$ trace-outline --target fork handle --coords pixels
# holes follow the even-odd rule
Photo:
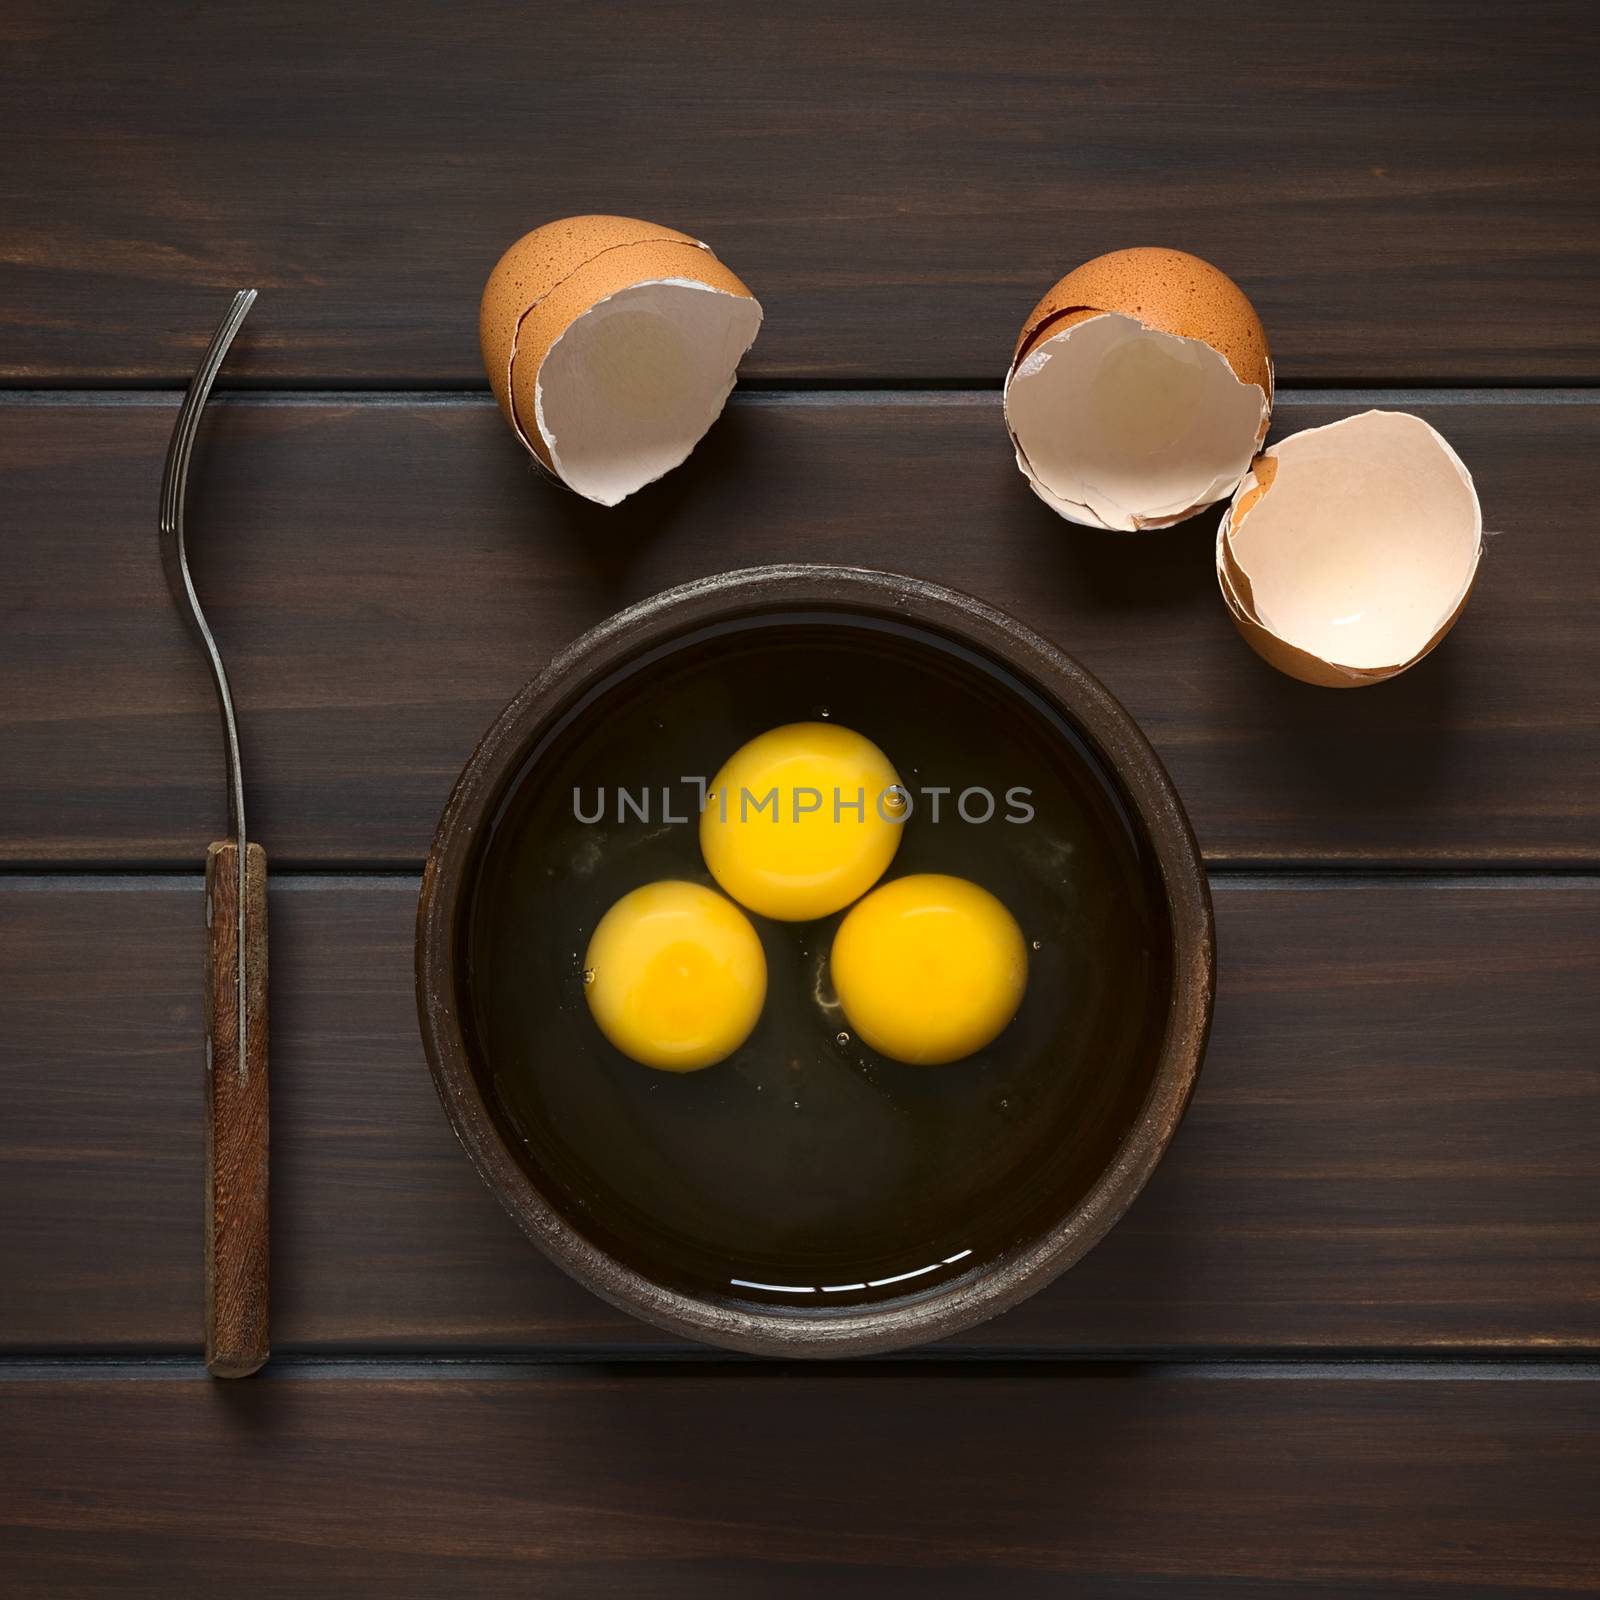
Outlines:
[[[267,1358],[269,1258],[268,1229],[267,935],[266,858],[259,844],[247,845],[244,936],[245,1036],[240,1038],[238,996],[238,845],[231,840],[211,844],[207,858],[206,1083],[205,1358],[208,1371],[215,1377],[244,1377],[257,1370]]]

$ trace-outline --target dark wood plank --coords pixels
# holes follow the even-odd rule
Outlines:
[[[1529,0],[1518,6],[1351,0],[1337,8],[1240,6],[1235,0],[986,4],[908,0],[750,12],[736,0],[540,8],[489,0],[440,12],[419,0],[344,6],[289,0],[267,7],[106,6],[93,0],[10,0],[0,56],[3,373],[20,382],[186,379],[227,290],[251,282],[264,298],[230,365],[230,380],[481,384],[474,319],[481,282],[503,246],[534,223],[577,212],[616,211],[676,225],[708,238],[765,302],[769,321],[749,368],[762,377],[997,378],[1028,307],[1070,265],[1109,248],[1152,242],[1197,251],[1236,275],[1263,313],[1284,376],[1293,382],[1593,380],[1600,372],[1600,168],[1592,101],[1600,22],[1589,0]]]
[[[1220,1000],[1209,1058],[1189,1118],[1147,1193],[1092,1256],[1028,1304],[958,1342],[974,1350],[1596,1350],[1600,1273],[1600,1013],[1600,881],[1525,880],[1498,886],[1389,883],[1306,885],[1219,883]],[[529,1247],[480,1184],[451,1138],[420,1055],[410,980],[415,885],[409,881],[280,880],[272,895],[274,1350],[636,1349],[668,1341],[580,1291]],[[201,1114],[199,885],[157,880],[71,889],[0,883],[0,993],[7,995],[0,1130],[0,1347],[12,1351],[196,1350],[200,1339]]]
[[[484,726],[552,651],[618,607],[674,583],[727,568],[805,559],[901,569],[967,590],[1014,612],[1080,657],[1140,719],[1170,767],[1212,862],[1600,864],[1600,572],[1591,532],[1600,468],[1593,444],[1600,404],[1440,397],[1421,405],[1477,472],[1493,537],[1470,609],[1434,657],[1391,685],[1340,695],[1277,676],[1237,639],[1215,586],[1212,517],[1145,539],[1092,534],[1054,519],[1016,474],[993,398],[952,396],[944,403],[838,396],[738,404],[682,472],[612,513],[537,482],[489,403],[224,404],[208,425],[191,518],[199,581],[241,702],[253,832],[279,866],[348,861],[419,865],[453,779]],[[0,426],[0,499],[8,509],[7,625],[1,632],[0,855],[14,862],[190,865],[223,826],[220,738],[203,668],[164,591],[152,521],[170,405],[13,405]],[[1329,420],[1350,408],[1287,398],[1279,432]]]
[[[1592,1593],[1600,1540],[1592,1512],[1600,1487],[1600,1381],[1227,1376],[1073,1368],[992,1374],[852,1369],[586,1370],[435,1376],[422,1366],[412,1378],[264,1377],[223,1391],[192,1378],[0,1382],[0,1548],[9,1596],[223,1594],[675,1596],[1065,1596],[1112,1600],[1213,1600],[1244,1594],[1402,1600]]]

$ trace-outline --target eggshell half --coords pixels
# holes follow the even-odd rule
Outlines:
[[[1390,679],[1428,655],[1461,614],[1476,578],[1482,553],[1481,509],[1469,472],[1447,442],[1424,420],[1409,414],[1375,410],[1290,436],[1263,454],[1242,482],[1219,528],[1216,557],[1219,589],[1240,633],[1264,660],[1293,677],[1322,687],[1357,687]]]
[[[1036,493],[1061,516],[1084,525],[1125,532],[1169,526],[1232,494],[1264,439],[1270,422],[1273,376],[1264,331],[1247,298],[1225,274],[1199,258],[1174,250],[1142,248],[1111,252],[1070,272],[1047,293],[1023,324],[1005,384],[1005,413],[1020,469]]]
[[[520,239],[503,255],[486,284],[480,310],[480,340],[486,369],[500,408],[523,443],[548,472],[583,496],[609,506],[683,462],[720,413],[761,321],[761,308],[745,285],[701,242],[670,228],[628,218],[589,216],[547,224]]]

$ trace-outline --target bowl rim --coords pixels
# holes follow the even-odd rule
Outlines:
[[[493,721],[468,760],[443,811],[422,877],[415,941],[418,1018],[431,1075],[454,1133],[489,1188],[535,1245],[571,1276],[604,1300],[670,1333],[754,1355],[794,1357],[860,1356],[919,1345],[962,1332],[1017,1304],[1074,1264],[1109,1231],[1147,1182],[1176,1130],[1195,1087],[1209,1032],[1215,989],[1214,923],[1207,875],[1189,821],[1165,768],[1132,718],[1095,678],[1057,647],[1015,619],[964,593],[908,576],[862,568],[794,564],[733,570],[670,588],[616,613],[558,652]],[[1081,1200],[1041,1237],[954,1282],[904,1299],[832,1312],[725,1304],[675,1290],[628,1265],[587,1239],[553,1205],[507,1146],[478,1087],[456,1003],[456,931],[478,841],[540,734],[579,696],[637,655],[710,623],[813,607],[917,623],[991,657],[1055,703],[1095,749],[1145,830],[1165,892],[1171,932],[1171,997],[1150,1091],[1112,1160]]]

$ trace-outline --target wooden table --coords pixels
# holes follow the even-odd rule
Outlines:
[[[0,749],[0,1593],[185,1595],[1486,1596],[1594,1592],[1600,1576],[1600,599],[1600,163],[1597,10],[1588,0],[1271,7],[1243,3],[751,4],[110,6],[85,0],[10,0],[0,21]],[[580,1292],[524,1244],[454,1146],[426,1075],[413,1016],[410,948],[419,865],[449,783],[488,719],[553,650],[625,602],[715,569],[806,558],[888,567],[943,581],[1006,607],[1080,657],[1142,721],[1185,796],[1214,877],[1222,970],[1214,1041],[1193,1111],[1146,1196],[1093,1256],[1023,1308],[956,1341],[901,1360],[801,1369],[684,1349]],[[1064,526],[1028,494],[1005,445],[996,387],[1022,314],[1063,269],[1101,250],[1146,241],[1190,248],[1236,275],[1267,322],[1283,387],[1274,435],[1378,404],[1427,416],[1472,466],[1492,533],[1476,598],[1438,655],[1396,683],[1356,695],[1314,691],[1270,673],[1234,636],[1212,580],[1213,518],[1138,540]],[[643,215],[705,236],[764,300],[768,320],[730,411],[685,470],[611,513],[538,482],[489,402],[475,346],[476,293],[498,250],[534,222],[588,209]],[[220,1387],[200,1370],[201,858],[222,827],[222,771],[208,684],[161,584],[154,525],[160,462],[180,390],[231,288],[263,291],[207,431],[192,510],[201,587],[235,675],[257,831],[272,859],[275,1362],[258,1380]]]

